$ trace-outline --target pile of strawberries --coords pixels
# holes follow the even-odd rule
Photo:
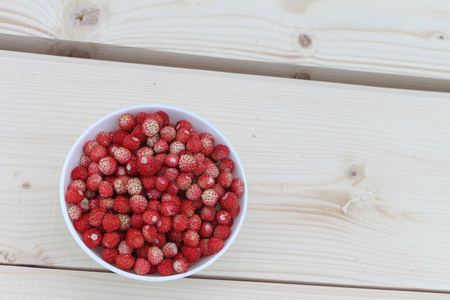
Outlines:
[[[187,271],[190,264],[198,261],[201,257],[208,256],[220,251],[224,246],[224,241],[229,238],[234,219],[240,212],[239,197],[245,190],[243,180],[233,177],[234,163],[229,157],[229,149],[225,144],[214,145],[214,137],[207,132],[198,133],[186,119],[172,124],[168,115],[162,111],[154,113],[139,112],[136,116],[129,113],[122,115],[118,121],[119,129],[111,132],[100,131],[95,139],[85,143],[79,163],[71,172],[72,181],[66,190],[65,201],[71,205],[68,212],[76,231],[82,234],[85,245],[90,248],[103,247],[102,258],[107,262],[127,271],[134,269],[135,273],[141,275],[158,273],[164,276]]]

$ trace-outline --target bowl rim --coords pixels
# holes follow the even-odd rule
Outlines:
[[[62,170],[60,180],[60,204],[66,225],[74,239],[79,245],[91,258],[102,266],[113,272],[128,278],[144,281],[151,281],[156,282],[180,279],[197,273],[209,266],[219,259],[229,248],[233,243],[241,229],[246,215],[248,202],[248,186],[243,165],[233,146],[225,136],[213,125],[208,121],[201,117],[193,113],[183,109],[167,105],[153,104],[145,104],[126,107],[109,113],[92,124],[79,136],[72,146],[66,157]],[[71,158],[82,142],[88,135],[92,134],[92,130],[104,122],[114,117],[118,118],[124,114],[134,110],[146,111],[144,110],[165,111],[170,115],[168,111],[180,113],[197,120],[215,131],[214,137],[220,135],[220,140],[228,146],[230,153],[234,156],[233,160],[242,175],[239,177],[243,180],[245,188],[244,194],[240,195],[240,219],[238,223],[233,225],[234,228],[229,238],[227,239],[223,249],[214,255],[207,261],[199,265],[185,273],[166,276],[162,276],[156,273],[156,275],[140,275],[122,270],[98,257],[91,249],[86,246],[80,237],[80,234],[74,229],[73,222],[68,216],[67,207],[69,205],[65,200],[65,179],[68,172],[68,166]]]

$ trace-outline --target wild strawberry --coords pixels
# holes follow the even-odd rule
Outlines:
[[[160,172],[162,171],[162,175],[170,181],[175,181],[179,175],[179,172],[177,168],[171,167],[170,168],[164,167]]]
[[[223,196],[224,196],[226,192],[225,190],[220,184],[216,183],[212,188],[216,191],[219,197],[220,200]]]
[[[146,143],[148,147],[153,148],[154,146],[161,138],[159,134],[155,134],[157,135],[147,137]]]
[[[201,198],[204,204],[211,207],[215,205],[219,199],[217,192],[213,189],[208,189],[202,192]]]
[[[142,155],[137,161],[138,172],[143,176],[151,176],[155,174],[158,170],[155,157],[154,157],[150,155]]]
[[[156,178],[155,176],[146,176],[141,178],[141,181],[144,189],[146,189],[146,190],[155,188]]]
[[[167,142],[163,139],[161,139],[157,142],[156,142],[153,148],[154,152],[157,153],[164,153],[168,151],[169,150],[169,146]]]
[[[178,193],[180,189],[178,185],[175,181],[170,181],[172,182],[169,182],[167,189],[166,187],[166,192],[173,195],[179,194]]]
[[[98,247],[101,243],[102,239],[102,235],[100,231],[99,230],[95,228],[92,228],[83,233],[83,241],[85,245],[89,248],[94,248]]]
[[[178,130],[176,134],[176,140],[182,142],[180,143],[186,144],[191,137],[191,133],[187,127],[183,127]]]
[[[219,210],[216,215],[216,219],[219,224],[227,224],[231,219],[231,215],[228,211],[224,210]]]
[[[85,199],[89,200],[97,198],[97,192],[89,190],[86,190],[85,195],[86,198]],[[82,202],[84,200],[83,198]],[[80,201],[79,205],[81,203]]]
[[[71,176],[72,180],[74,180],[81,179],[85,181],[88,177],[88,173],[86,168],[85,167],[77,166],[79,167],[75,167],[71,172]]]
[[[206,221],[201,223],[201,226],[198,232],[200,236],[200,237],[204,238],[208,238],[213,234],[213,230],[214,230],[212,225],[210,222],[206,222]]]
[[[89,214],[83,214],[79,219],[74,221],[73,223],[74,229],[78,232],[82,234],[92,227],[91,226],[89,223]]]
[[[153,113],[148,113],[145,119],[150,119],[155,120],[158,124],[159,128],[162,128],[164,126],[164,122],[160,115]]]
[[[200,230],[202,221],[199,215],[195,214],[193,216],[189,218],[189,226],[188,228],[195,231],[199,231]]]
[[[102,221],[105,215],[107,214],[105,209],[101,208],[102,207],[98,207],[94,209],[89,213],[89,224],[94,227],[99,227],[102,223]]]
[[[125,194],[127,192],[126,188],[126,184],[128,181],[129,180],[125,178],[127,177],[119,177],[115,179],[113,185],[115,192],[119,195]]]
[[[133,251],[133,248],[128,245],[125,240],[122,240],[117,247],[119,254],[131,255]]]
[[[114,152],[114,157],[117,161],[119,163],[123,165],[125,164],[132,159],[133,155],[131,152],[131,151],[124,147],[118,147]]]
[[[195,231],[190,229],[186,231],[183,236],[183,242],[185,245],[194,247],[197,246],[200,238],[199,234]]]
[[[201,188],[197,185],[199,184],[192,184],[186,191],[186,198],[194,201],[200,199],[202,192]]]
[[[211,155],[211,158],[215,160],[215,161],[219,161],[224,159],[228,156],[230,152],[229,148],[225,145],[221,144],[219,144],[215,146]]]
[[[148,118],[142,123],[142,129],[145,135],[150,136],[155,136],[159,131],[159,127],[158,122],[152,119]]]
[[[130,224],[133,227],[138,229],[142,229],[145,225],[145,222],[143,220],[143,215],[138,213],[133,213],[131,217]]]
[[[108,182],[112,184],[114,183],[115,177],[111,175],[107,176],[106,175],[103,179],[103,180]]]
[[[123,139],[122,144],[122,146],[127,149],[133,152],[139,149],[141,142],[138,138],[133,136],[130,134],[129,134]]]
[[[135,155],[136,157],[136,159],[138,159],[143,156],[146,155],[153,156],[154,154],[154,152],[152,148],[145,146],[146,147],[142,147],[137,150]]]
[[[110,133],[112,141],[112,144],[118,144],[120,145],[125,137],[128,133],[125,130],[121,129],[120,130],[112,131],[114,132]]]
[[[139,195],[135,195],[131,197],[129,201],[131,206],[131,208],[134,213],[141,214],[145,212],[147,208],[147,201],[144,196]]]
[[[167,202],[169,201],[174,203],[177,207],[178,210],[181,204],[181,201],[179,197],[177,195],[173,195],[168,193],[164,193],[161,198],[161,202]]]
[[[173,266],[174,271],[179,274],[187,272],[189,267],[189,262],[186,261],[188,260],[182,259],[174,259]]]
[[[167,154],[163,153],[158,153],[160,154],[156,154],[155,159],[157,167],[157,172],[164,166],[165,158]]]
[[[102,259],[105,261],[110,264],[115,264],[116,259],[119,254],[117,248],[113,248],[109,249],[110,248],[104,248],[102,252]]]
[[[194,138],[190,138],[187,143],[186,145],[186,149],[192,153],[195,154],[195,153],[199,153],[202,149],[203,144],[200,139]]]
[[[155,113],[161,118],[163,126],[166,126],[170,124],[170,119],[167,113],[163,111],[159,111]]]
[[[136,249],[136,256],[137,258],[141,258],[148,259],[148,251],[150,247],[149,243],[145,243],[143,247]]]
[[[176,179],[176,181],[178,185],[180,190],[186,190],[191,186],[192,182],[192,178],[185,173],[181,173]]]
[[[111,145],[111,138],[109,134],[105,131],[102,131],[97,134],[96,140],[98,144],[103,146],[108,147]]]
[[[130,247],[135,248],[139,248],[143,246],[145,241],[144,237],[141,231],[137,229],[133,228],[132,228],[128,230],[126,236],[126,242]]]
[[[240,211],[240,207],[239,204],[238,204],[236,209],[230,212],[231,215],[233,219],[235,217],[239,214]]]
[[[167,201],[161,203],[161,214],[165,216],[172,216],[178,213],[179,209],[179,208],[174,201]]]
[[[222,225],[220,224],[216,226],[213,233],[213,236],[222,240],[225,240],[229,238],[231,234],[231,228],[226,225]]]
[[[131,217],[125,214],[118,214],[115,216],[118,216],[121,222],[121,225],[118,230],[121,231],[125,231],[129,229],[131,225],[130,223]]]
[[[79,206],[83,214],[84,213],[85,213],[89,211],[89,200],[86,198],[81,201],[81,202],[76,205]]]
[[[212,154],[214,147],[213,142],[211,142],[211,140],[207,138],[202,138],[201,140],[202,144],[202,148],[200,152],[206,156],[210,156]]]
[[[232,228],[234,224],[234,220],[232,217],[231,219],[226,225],[230,228]],[[236,216],[238,215],[237,213]]]
[[[135,118],[132,114],[128,113],[126,113],[119,118],[119,127],[123,130],[127,131],[131,131],[136,125],[137,123]]]
[[[157,177],[155,185],[156,188],[161,191],[165,191],[169,183],[169,181],[166,177],[162,176],[158,176],[160,177]]]
[[[167,240],[172,242],[175,243],[180,244],[182,241],[183,236],[183,232],[181,231],[179,231],[172,229],[167,233],[166,234]]]
[[[173,272],[173,261],[170,259],[164,259],[159,265],[158,263],[157,269],[158,273],[163,276],[168,276],[172,274]]]
[[[205,257],[214,254],[214,252],[210,250],[208,246],[209,244],[209,239],[201,239],[199,243],[199,247],[201,252],[201,255]]]
[[[178,214],[173,217],[173,229],[177,230],[178,231],[183,231],[189,227],[189,220],[187,216],[180,214]]]
[[[235,178],[232,183],[231,186],[232,191],[238,196],[239,196],[245,192],[245,188],[244,183],[240,178]]]
[[[220,205],[226,210],[230,212],[231,212],[237,208],[238,204],[238,198],[236,194],[232,192],[227,192],[221,199],[220,201]]]
[[[159,247],[153,246],[149,248],[148,255],[148,261],[153,265],[159,265],[162,261],[164,259],[162,250]]]
[[[197,262],[200,258],[201,254],[200,249],[196,247],[187,246],[183,246],[181,249],[181,251],[183,255],[188,262],[193,263]]]
[[[213,187],[215,183],[215,179],[209,174],[204,174],[200,176],[197,181],[197,185],[203,190],[209,189]]]
[[[226,189],[230,187],[232,183],[233,179],[233,177],[231,173],[227,171],[222,171],[219,175],[217,179],[217,182]]]
[[[137,176],[139,175],[138,166],[137,160],[133,159],[132,159],[126,163],[125,167],[127,175],[132,176]]]
[[[99,185],[98,191],[100,196],[103,197],[110,197],[112,196],[114,192],[114,188],[113,188],[112,184],[106,181],[102,181]]]
[[[88,176],[95,174],[102,174],[99,167],[98,163],[92,162],[91,162],[88,167]]]
[[[86,191],[87,187],[86,188],[86,184],[82,179],[78,179],[73,181],[69,184],[69,185],[67,189],[68,190],[76,187],[81,189],[84,193]]]
[[[101,173],[105,175],[112,175],[116,172],[118,165],[117,166],[117,161],[113,158],[109,156],[106,156],[99,161],[98,166]]]
[[[147,242],[152,243],[154,242],[157,236],[157,232],[155,226],[146,224],[142,229],[142,233],[144,238]]]
[[[231,173],[233,173],[235,167],[234,162],[230,159],[227,158],[222,160],[221,161],[219,164],[219,170],[220,172],[227,171]]]
[[[120,237],[118,233],[116,232],[108,232],[103,236],[101,245],[105,248],[114,248],[118,245],[120,241]]]
[[[165,159],[165,165],[169,167],[170,168],[174,168],[178,166],[179,158],[179,156],[178,155],[174,153],[171,153],[167,155]]]
[[[163,215],[162,216],[161,214],[160,219],[156,224],[156,228],[159,233],[167,233],[172,227],[172,221],[170,217]]]
[[[127,171],[125,167],[123,166],[118,166],[118,167],[114,175],[116,176],[114,177],[125,176],[127,175]]]
[[[143,213],[143,221],[147,224],[148,224],[152,225],[157,223],[160,219],[160,217],[157,211],[153,210],[148,210]],[[155,201],[158,203],[159,203],[159,201]]]
[[[209,159],[205,159],[204,163],[206,167],[205,172],[205,174],[209,174],[210,175],[214,178],[217,178],[219,174],[219,170],[217,166],[210,160]]]
[[[152,200],[156,200],[161,198],[162,192],[156,189],[156,188],[154,189],[153,189],[146,191],[146,196],[147,194],[148,199]]]
[[[71,189],[70,189],[66,192],[65,199],[69,204],[77,204],[81,202],[85,197],[84,193],[83,192],[80,188],[76,187]]]
[[[142,126],[143,125],[139,124],[138,123],[131,133],[131,136],[137,138],[141,143],[145,143],[147,139],[147,137],[143,131]]]
[[[137,123],[138,124],[142,124],[145,119],[146,119],[147,115],[147,113],[143,112],[139,112],[136,116],[135,118]]]
[[[117,212],[121,214],[126,214],[131,212],[131,206],[129,200],[129,198],[124,196],[117,196],[114,201],[113,209]]]
[[[90,156],[91,152],[94,147],[98,145],[97,141],[91,140],[85,143],[83,147],[83,151],[85,155]]]
[[[166,242],[166,238],[165,234],[161,233],[157,233],[157,236],[154,242],[150,244],[152,244],[154,246],[161,248]]]
[[[174,141],[170,144],[169,149],[170,153],[178,154],[183,150],[185,150],[185,146],[182,142],[178,141]]]
[[[188,128],[192,127],[192,124],[186,120],[182,120],[178,121],[175,125],[175,129],[178,130],[184,127]]]
[[[89,201],[89,208],[90,210],[94,210],[94,209],[99,207],[99,200],[97,199],[92,199],[90,200]]]
[[[160,132],[160,137],[166,141],[168,143],[172,142],[175,139],[176,135],[176,131],[173,127],[167,126],[166,126],[162,128]]]
[[[112,232],[119,229],[121,225],[121,223],[120,219],[117,215],[111,214],[107,214],[103,217],[102,221],[102,225],[106,232]]]
[[[96,162],[98,163],[102,158],[107,156],[108,154],[108,150],[105,146],[101,145],[96,145],[92,150],[90,156],[91,161]]]
[[[82,155],[80,158],[80,162],[79,163],[81,167],[83,167],[88,168],[88,167],[91,162],[91,161],[90,157],[86,155]]]
[[[193,202],[189,200],[182,200],[181,203],[179,211],[180,214],[184,215],[189,218],[190,217],[195,214],[195,207]]]
[[[116,264],[119,269],[126,271],[128,271],[132,269],[135,262],[135,258],[131,255],[123,254],[119,254],[116,259]]]
[[[202,209],[204,206],[204,205],[201,199],[197,199],[199,200],[195,200],[193,201],[195,209],[198,210]]]
[[[162,250],[164,258],[172,258],[178,254],[178,250],[176,244],[172,242],[167,242],[162,248]]]
[[[82,215],[82,211],[80,207],[76,205],[72,205],[68,210],[68,214],[69,216],[72,220],[76,220],[80,219]]]
[[[210,135],[212,134],[206,132],[202,132],[201,134],[200,132],[199,138],[201,139],[205,138],[209,139],[212,143],[214,143],[214,139],[213,135]]]
[[[139,178],[135,177],[136,178],[131,178],[127,183],[127,192],[131,195],[137,195],[141,193],[142,189],[142,184]]]
[[[139,275],[143,275],[147,274],[150,270],[150,266],[151,266],[149,261],[143,258],[137,258],[134,265],[134,269],[135,273]]]
[[[215,253],[221,251],[224,246],[224,241],[218,238],[212,237],[209,240],[208,246],[209,250],[213,251]]]

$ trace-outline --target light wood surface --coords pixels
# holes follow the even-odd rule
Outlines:
[[[187,109],[211,121],[233,144],[244,165],[249,185],[249,206],[245,223],[236,241],[222,258],[198,275],[202,278],[286,283],[291,284],[305,283],[449,292],[450,274],[450,231],[448,191],[450,187],[449,94],[387,89],[189,70],[46,56],[0,51],[0,115],[0,132],[2,139],[0,150],[0,262],[9,265],[28,265],[98,271],[104,270],[85,254],[72,239],[61,216],[58,194],[59,176],[64,159],[76,138],[90,125],[105,114],[127,106],[148,103],[161,103]]]
[[[449,91],[450,47],[450,5],[447,1],[435,0],[389,1],[283,0],[239,1],[222,0],[214,1],[201,0],[159,1],[88,0],[70,1],[63,0],[49,1],[0,1],[0,49],[80,57],[123,61],[277,76],[304,78],[316,80],[413,89]]]
[[[148,283],[138,282],[118,277],[110,273],[98,272],[84,272],[67,270],[43,269],[20,267],[0,266],[0,290],[4,299],[140,299],[144,297],[154,299],[333,299],[446,299],[448,295],[434,293],[399,291],[389,291],[366,289],[356,289],[273,283],[246,282],[229,280],[199,279],[186,278],[174,282]],[[32,293],[28,292],[32,289]]]

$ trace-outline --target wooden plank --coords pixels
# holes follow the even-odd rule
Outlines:
[[[250,191],[247,217],[240,235],[227,253],[219,261],[199,274],[220,278],[337,284],[447,291],[450,278],[450,231],[448,191],[450,187],[450,145],[447,140],[450,128],[448,94],[373,88],[264,77],[249,76],[74,59],[6,52],[0,52],[0,93],[1,112],[0,129],[3,145],[0,149],[0,201],[0,256],[4,263],[95,269],[99,268],[72,240],[59,213],[58,182],[63,161],[73,142],[95,120],[116,109],[137,104],[161,103],[187,109],[213,122],[233,143],[245,167]]]
[[[188,278],[174,281],[153,283],[133,281],[111,273],[95,272],[88,272],[8,266],[0,266],[0,289],[3,298],[12,299],[115,299],[150,297],[160,299],[330,299],[334,300],[341,299],[449,299],[449,294],[440,294],[420,292],[395,291],[314,286],[272,283],[244,282],[228,280],[198,279]]]
[[[384,0],[373,2],[324,0],[320,1],[261,0],[255,8],[254,2],[192,0],[186,1],[115,1],[98,0],[86,1],[45,1],[28,0],[4,2],[0,8],[0,49],[121,61],[134,62],[277,76],[294,76],[305,77],[315,80],[393,87],[448,91],[450,56],[448,49],[450,4],[444,1],[432,0],[395,1]]]

